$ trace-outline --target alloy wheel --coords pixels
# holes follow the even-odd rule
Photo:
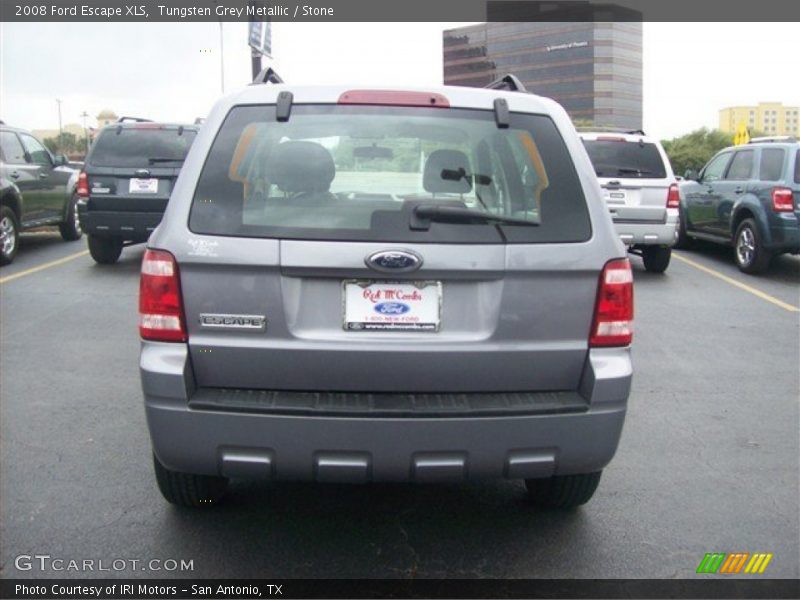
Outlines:
[[[9,217],[4,217],[0,222],[0,249],[4,256],[10,256],[14,252],[16,245],[15,225]]]
[[[737,257],[740,263],[744,265],[748,265],[752,262],[755,252],[755,238],[753,232],[749,227],[745,227],[741,231],[738,238],[736,246]]]

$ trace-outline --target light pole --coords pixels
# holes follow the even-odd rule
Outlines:
[[[83,125],[85,144],[86,153],[88,156],[89,147],[88,132],[86,124],[86,118],[90,115],[84,110],[80,116],[82,117],[83,121]]]
[[[58,107],[58,111],[59,133],[59,138],[63,134],[62,121],[61,108],[62,100],[61,100],[57,98],[56,100]]]
[[[221,87],[221,91],[223,95],[225,90],[224,85],[224,53],[223,30],[223,23],[222,21],[219,22],[220,38],[220,65]]]
[[[224,95],[224,52],[223,29],[223,22],[220,18],[219,25],[220,49],[220,77],[221,91]],[[215,7],[219,6],[220,0],[211,0]]]

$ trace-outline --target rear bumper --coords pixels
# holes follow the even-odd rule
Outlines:
[[[79,204],[79,215],[82,228],[85,233],[92,235],[107,237],[119,237],[126,240],[139,241],[145,241],[159,224],[163,216],[162,212],[136,212],[114,211],[102,211],[88,210],[85,204]]]
[[[774,252],[787,252],[796,253],[800,252],[800,220],[794,212],[774,215],[770,226],[770,239],[764,244],[768,249]]]
[[[677,241],[679,217],[677,209],[667,209],[665,220],[652,222],[644,221],[613,219],[615,230],[625,245],[661,245],[672,246]]]
[[[502,478],[520,479],[596,471],[604,467],[614,455],[622,432],[631,377],[629,349],[591,350],[578,393],[586,400],[586,409],[581,411],[485,416],[386,417],[380,416],[297,415],[265,412],[227,411],[189,401],[198,394],[193,388],[188,352],[184,345],[143,342],[140,366],[148,425],[155,454],[166,467],[179,471],[239,478],[352,482],[383,481],[461,481],[467,479]]]

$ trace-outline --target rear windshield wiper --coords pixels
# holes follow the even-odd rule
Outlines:
[[[178,162],[182,163],[186,159],[180,158],[154,157],[156,158],[148,158],[148,163],[151,164],[166,162]]]
[[[412,211],[411,229],[422,230],[428,230],[432,221],[448,223],[469,224],[501,224],[525,226],[539,226],[539,222],[530,220],[496,215],[464,208],[435,205],[419,205]]]
[[[652,175],[655,173],[646,169],[628,168],[622,167],[624,168],[618,168],[617,171],[620,174],[625,174],[646,175]]]

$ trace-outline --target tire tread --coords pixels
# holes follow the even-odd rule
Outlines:
[[[154,455],[154,465],[158,486],[162,494],[167,501],[178,506],[194,508],[212,506],[218,503],[224,494],[227,486],[227,479],[221,477],[184,473],[171,470],[163,466]]]
[[[556,476],[545,479],[530,479],[525,482],[531,501],[536,505],[547,508],[564,509],[571,509],[586,503],[590,500],[597,488],[601,477],[602,471],[592,473]]]

